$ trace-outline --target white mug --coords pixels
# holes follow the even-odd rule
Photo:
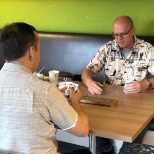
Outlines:
[[[50,72],[49,70],[49,79],[50,83],[57,85],[58,85],[59,75],[59,71],[55,70],[51,70]]]

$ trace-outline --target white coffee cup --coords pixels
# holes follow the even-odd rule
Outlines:
[[[55,70],[51,70],[50,72],[49,70],[49,79],[50,83],[57,85],[58,85],[59,75],[59,71]]]

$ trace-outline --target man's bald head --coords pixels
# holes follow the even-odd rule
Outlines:
[[[129,26],[129,27],[133,27],[134,25],[132,19],[128,16],[121,16],[117,17],[114,21],[114,25],[117,24],[125,24]]]
[[[135,40],[134,41],[135,29],[132,19],[128,16],[121,16],[117,17],[114,21],[113,26],[113,35],[116,40],[116,41],[121,48],[127,51],[127,50],[131,49],[133,45]]]

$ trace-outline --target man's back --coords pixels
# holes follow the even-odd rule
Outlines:
[[[33,153],[37,154],[57,153],[55,134],[56,130],[52,121],[53,121],[60,126],[60,124],[63,120],[57,113],[62,104],[59,104],[59,107],[55,105],[59,99],[65,99],[57,93],[58,89],[50,84],[40,80],[33,76],[31,72],[26,68],[22,66],[18,65],[10,64],[5,64],[5,65],[2,71],[0,71],[0,102],[1,106],[0,111],[1,114],[0,119],[1,122],[0,127],[1,127],[0,132],[0,149],[6,150],[6,152],[23,153]],[[53,91],[52,93],[52,101],[47,99],[51,99],[45,94],[50,93],[51,86]],[[61,127],[65,128],[68,127],[66,122],[66,125]],[[67,111],[63,113],[68,115]],[[64,119],[64,123],[67,121]],[[53,104],[50,103],[53,101]],[[64,102],[67,100],[63,100]]]
[[[34,77],[32,73],[36,71],[40,61],[40,40],[35,28],[28,24],[21,22],[17,22],[5,26],[1,32],[0,41],[0,50],[3,54],[6,61],[7,61],[0,72],[0,101],[1,105],[0,112],[1,114],[0,119],[1,123],[0,128],[0,152],[7,153],[41,154],[57,154],[57,145],[55,135],[57,125],[61,129],[65,130],[70,133],[77,136],[87,136],[89,132],[89,122],[88,117],[83,111],[80,105],[82,94],[78,88],[75,92],[73,89],[69,88],[70,94],[69,99],[69,103],[62,92],[55,86],[49,83],[40,80]]]

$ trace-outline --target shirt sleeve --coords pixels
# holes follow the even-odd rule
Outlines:
[[[50,86],[47,93],[47,96],[46,100],[47,106],[51,121],[61,129],[66,130],[71,128],[75,126],[76,124],[77,119],[78,115],[76,111],[73,108],[68,102],[66,98],[65,99],[64,94],[62,94],[56,86]]]
[[[105,55],[106,45],[105,45],[100,48],[100,49],[93,58],[92,58],[87,66],[87,68],[90,68],[95,74],[96,75],[104,68],[105,60]]]
[[[150,49],[150,53],[149,51],[146,53],[149,53],[149,57],[147,57],[149,61],[149,64],[148,71],[151,75],[151,77],[154,77],[154,46],[151,46],[147,48]]]

